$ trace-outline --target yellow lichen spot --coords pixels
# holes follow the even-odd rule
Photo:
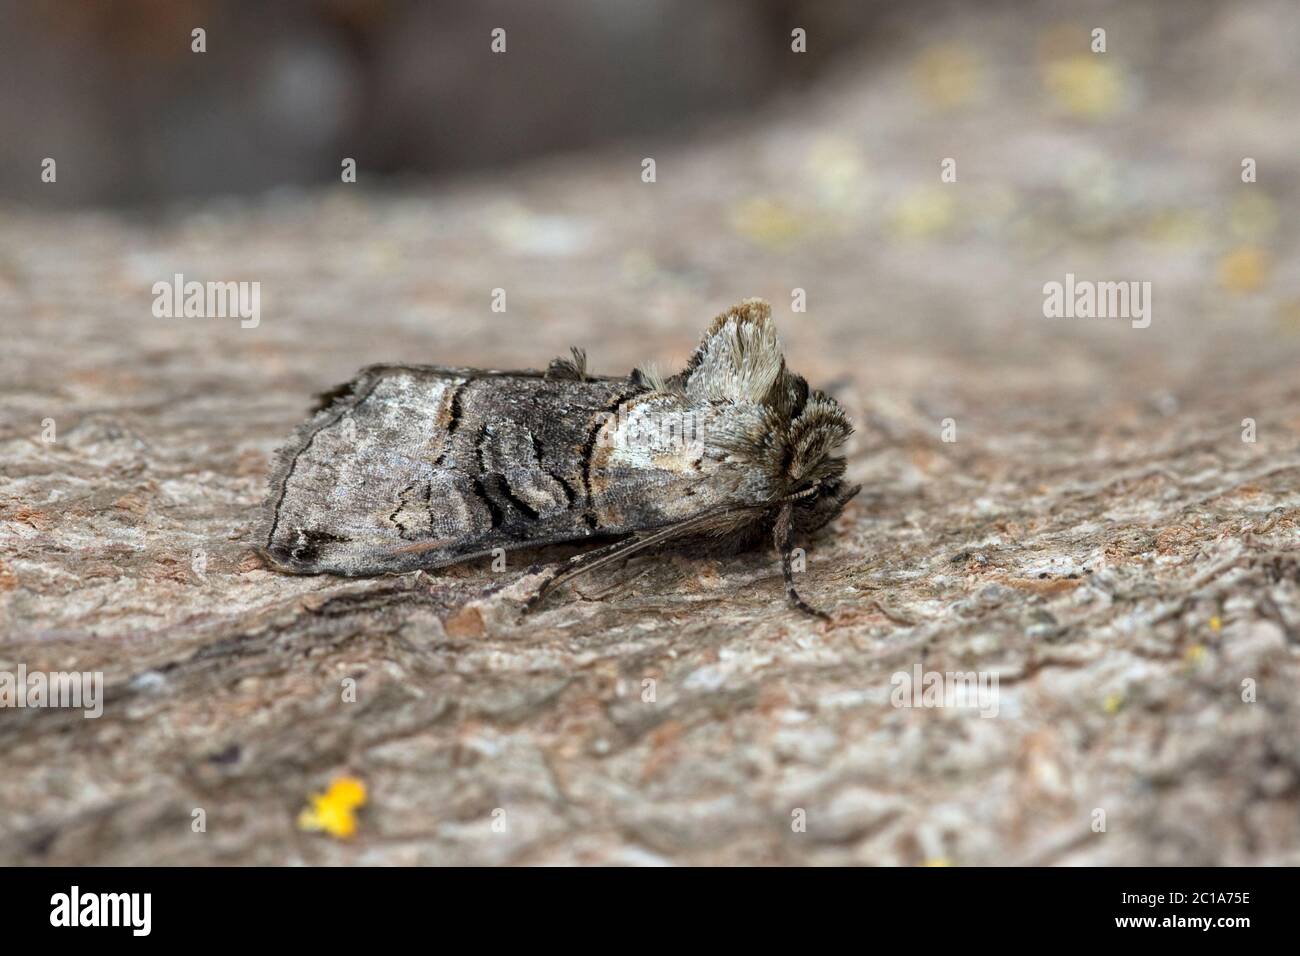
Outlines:
[[[1251,246],[1242,246],[1228,253],[1218,261],[1218,279],[1223,288],[1233,293],[1250,293],[1258,290],[1267,280],[1270,269],[1269,255],[1262,249]]]
[[[334,779],[325,794],[311,794],[310,805],[302,810],[296,823],[301,830],[312,832],[324,832],[337,838],[349,838],[355,834],[357,827],[355,811],[366,803],[367,793],[364,782],[355,777],[345,776]]]
[[[1154,213],[1145,226],[1145,236],[1152,241],[1180,245],[1190,245],[1204,239],[1210,232],[1204,215],[1192,209],[1165,209]]]
[[[983,64],[974,51],[959,43],[932,46],[923,51],[916,61],[914,68],[914,79],[923,99],[931,105],[940,109],[951,109],[968,104],[981,96],[985,85]]]
[[[926,867],[950,867],[953,865],[950,859],[943,857],[933,857],[925,860],[922,865]]]
[[[1204,658],[1206,654],[1206,649],[1203,645],[1197,644],[1188,647],[1184,654],[1185,659],[1190,665],[1195,665],[1201,662]]]
[[[1124,98],[1124,79],[1119,69],[1103,55],[1087,53],[1067,56],[1050,60],[1043,65],[1043,80],[1045,86],[1057,104],[1071,115],[1092,119],[1102,118],[1116,111]]]
[[[804,220],[780,201],[764,197],[754,197],[741,202],[732,207],[730,219],[734,229],[743,236],[756,242],[773,246],[783,246],[802,236],[806,229]]]
[[[890,227],[900,237],[911,239],[922,239],[938,235],[948,230],[955,221],[955,203],[949,190],[940,185],[912,191],[897,204],[890,219]]]
[[[1114,693],[1107,696],[1103,703],[1103,708],[1106,713],[1110,715],[1117,714],[1122,708],[1124,704],[1124,699],[1122,694]]]
[[[1278,212],[1275,204],[1266,194],[1253,188],[1236,199],[1229,210],[1229,229],[1235,238],[1244,243],[1252,243],[1267,239],[1275,233],[1278,223]]]
[[[1219,633],[1222,629],[1222,623],[1221,618],[1217,615],[1210,617],[1208,624],[1212,632]]]
[[[860,147],[850,140],[834,137],[823,137],[814,142],[808,152],[805,167],[815,190],[819,206],[840,217],[853,216],[861,211],[869,199],[870,181],[864,155]]]

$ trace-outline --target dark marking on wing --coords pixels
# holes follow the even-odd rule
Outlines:
[[[310,529],[300,529],[297,533],[297,543],[292,547],[291,555],[295,560],[307,562],[316,560],[319,556],[320,545],[330,543],[347,543],[352,539],[323,531]]]
[[[406,505],[405,497],[414,487],[413,483],[405,486],[398,494],[399,503],[389,516],[389,521],[399,527],[400,530],[404,535],[407,530],[405,526],[399,521],[398,516]]]
[[[616,412],[624,402],[642,391],[641,387],[635,387],[630,391],[616,393],[615,399],[609,403],[597,414],[589,427],[580,451],[582,483],[587,503],[591,503],[590,467],[596,439],[606,420],[605,416]]]
[[[502,510],[489,494],[482,477],[476,477],[473,481],[473,488],[475,493],[488,510],[490,515],[490,525],[493,530],[500,528],[504,519]]]
[[[565,495],[566,499],[566,506],[571,508],[575,501],[576,496],[574,491],[570,484],[564,477],[553,470],[546,470],[546,474],[558,483]]]
[[[431,509],[432,487],[431,482],[413,482],[402,489],[398,495],[398,504],[389,516],[389,522],[397,527],[400,536],[407,540],[415,540],[434,525],[435,517]],[[420,511],[412,507],[412,497],[420,502]],[[417,493],[411,496],[412,491]]]
[[[484,423],[479,429],[474,441],[474,445],[475,453],[480,474],[485,475],[493,473],[491,468],[489,468],[485,452],[486,441],[490,436],[490,427],[488,423]]]
[[[485,423],[480,427],[475,440],[475,447],[482,487],[492,504],[503,513],[508,508],[512,508],[531,522],[537,521],[539,512],[518,496],[509,483],[509,476],[489,462],[488,443],[493,437],[490,423]],[[540,469],[540,460],[536,466]]]
[[[517,496],[509,486],[508,477],[505,475],[497,474],[490,477],[495,479],[494,483],[508,503],[531,521],[536,521],[539,516],[538,512]]]
[[[449,417],[445,432],[443,446],[434,462],[435,467],[441,465],[445,459],[447,452],[452,446],[452,440],[459,426],[462,414],[461,398],[463,390],[475,381],[474,377],[470,377],[458,384],[453,392],[449,408]]]
[[[598,434],[606,422],[605,416],[616,412],[628,400],[646,391],[645,386],[628,383],[632,386],[629,390],[617,392],[614,400],[606,405],[602,412],[597,414],[586,435],[580,452],[581,464],[581,473],[586,509],[581,518],[592,530],[599,530],[599,523],[592,509],[592,492],[590,480],[591,459],[594,453],[595,444]]]
[[[554,469],[545,467],[544,445],[539,437],[533,432],[529,430],[529,436],[531,440],[537,468],[553,480],[561,487],[566,499],[566,508],[571,508],[575,502],[576,494],[570,483],[559,473]]]

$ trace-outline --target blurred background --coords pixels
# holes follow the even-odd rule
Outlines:
[[[545,312],[582,286],[599,295],[635,292],[660,317],[695,299],[693,325],[743,293],[784,299],[813,284],[824,319],[852,304],[857,327],[890,336],[909,333],[887,314],[909,311],[926,347],[943,352],[955,342],[944,329],[962,312],[956,335],[979,331],[969,348],[1001,347],[988,333],[1014,325],[1023,336],[1113,341],[1119,325],[1023,325],[1039,307],[1042,282],[1099,269],[1111,280],[1135,262],[1185,328],[1229,308],[1288,330],[1300,327],[1300,279],[1288,268],[1296,236],[1300,16],[1287,0],[1160,3],[899,3],[796,0],[592,0],[452,2],[405,0],[127,0],[87,2],[0,2],[0,216],[112,209],[173,231],[197,210],[207,217],[277,202],[272,231],[307,216],[316,229],[253,259],[247,222],[197,267],[259,274],[271,287],[282,256],[331,257],[330,237],[350,233],[352,289],[389,300],[393,287],[360,289],[393,251],[440,259],[438,274],[461,292],[458,267],[492,262],[491,290],[539,267],[544,282],[561,265],[573,274],[516,302]],[[118,277],[130,285],[185,262],[185,231],[138,233]],[[657,157],[658,183],[640,182],[642,158]],[[343,159],[356,160],[356,184],[339,182]],[[939,182],[943,159],[955,160],[956,183]],[[1257,183],[1240,181],[1246,156],[1259,168]],[[280,284],[281,305],[311,290]],[[403,311],[443,312],[402,295]],[[506,52],[490,48],[494,28],[506,29]],[[57,183],[41,178],[45,158],[57,161]],[[806,53],[792,50],[792,29],[805,31]],[[205,53],[191,51],[194,28],[204,29]],[[1105,53],[1092,51],[1095,28],[1106,30]],[[149,256],[162,240],[171,266]],[[287,308],[281,332],[302,313]]]
[[[339,155],[353,156],[369,175],[430,175],[506,164],[547,153],[577,150],[650,132],[689,131],[721,115],[743,112],[773,97],[797,92],[849,50],[885,49],[906,20],[926,15],[917,7],[903,19],[890,3],[841,0],[717,0],[556,0],[544,3],[455,0],[115,0],[111,3],[12,2],[0,5],[0,112],[6,130],[40,131],[40,135],[7,135],[0,144],[0,189],[35,202],[124,204],[336,181]],[[43,192],[25,171],[47,155],[75,157],[65,190]],[[816,56],[790,56],[790,23],[816,35]],[[196,25],[208,31],[207,53],[193,55],[189,36]],[[505,57],[489,50],[490,30],[508,27]]]
[[[770,298],[791,346],[810,372],[843,377],[842,365],[891,358],[858,386],[914,389],[1006,368],[1001,381],[1088,397],[1151,379],[1153,364],[1186,380],[1215,360],[1251,378],[1290,352],[1300,331],[1300,276],[1292,266],[1300,232],[1299,13],[1291,1],[1012,3],[621,0],[443,2],[408,0],[123,0],[100,2],[0,2],[0,307],[0,328],[19,315],[51,315],[88,350],[105,345],[98,368],[122,368],[121,348],[177,357],[198,352],[245,375],[250,360],[303,375],[307,340],[320,351],[317,374],[345,377],[358,359],[385,360],[391,348],[441,361],[534,363],[596,338],[601,368],[679,360],[710,315],[749,294]],[[180,272],[195,278],[261,281],[267,322],[240,337],[224,323],[138,323],[151,284]],[[1044,320],[1042,285],[1066,277],[1153,283],[1153,327],[1136,331],[1122,321]],[[508,312],[491,311],[492,289],[508,291]],[[342,181],[343,161],[355,160],[356,182]],[[645,159],[656,160],[656,182],[642,180]],[[42,175],[46,159],[57,162],[56,182]],[[541,356],[517,355],[522,340]]]

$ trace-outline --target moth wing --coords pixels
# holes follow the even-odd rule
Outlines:
[[[422,366],[389,365],[366,368],[349,384],[326,394],[326,403],[280,451],[272,473],[260,549],[274,566],[293,573],[363,575],[431,568],[493,552],[658,527],[686,517],[711,503],[698,490],[709,486],[709,473],[652,444],[644,454],[627,447],[626,418],[649,388],[638,380]]]

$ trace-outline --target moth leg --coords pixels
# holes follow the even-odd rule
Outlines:
[[[781,508],[774,526],[774,545],[780,557],[787,601],[793,609],[825,621],[831,621],[829,615],[808,605],[798,594],[795,588],[791,558],[791,552],[793,545],[793,505],[788,501]]]

